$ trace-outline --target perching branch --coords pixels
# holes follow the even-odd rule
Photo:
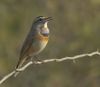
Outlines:
[[[100,52],[99,51],[95,51],[95,52],[83,54],[78,55],[71,57],[66,57],[59,59],[50,59],[39,61],[31,61],[29,62],[21,68],[19,69],[17,69],[17,71],[22,72],[23,71],[28,67],[33,64],[41,64],[51,62],[61,62],[67,60],[74,60],[80,58],[86,57],[86,56],[90,57],[96,55],[100,55]],[[6,75],[0,80],[0,84],[1,84],[9,78],[14,75],[16,71],[15,70],[10,73]]]

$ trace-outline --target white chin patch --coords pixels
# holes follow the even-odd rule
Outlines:
[[[48,22],[46,22],[45,21],[44,28],[48,28],[47,25]]]

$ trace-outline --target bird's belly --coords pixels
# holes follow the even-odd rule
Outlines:
[[[40,41],[36,44],[38,45],[37,48],[38,51],[35,53],[37,54],[41,52],[46,46],[47,45],[47,41]]]
[[[46,46],[48,41],[34,41],[36,42],[32,44],[32,46],[30,50],[31,51],[30,54],[31,52],[30,56],[33,56],[39,54]]]

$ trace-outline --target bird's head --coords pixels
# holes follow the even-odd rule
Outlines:
[[[40,16],[36,17],[36,19],[34,21],[35,25],[37,26],[37,30],[41,33],[49,33],[49,31],[47,25],[50,20],[52,20],[52,17],[49,17]]]
[[[47,25],[48,21],[52,20],[52,17],[49,17],[39,16],[35,18],[34,23],[36,23],[38,25],[42,26],[47,27]]]

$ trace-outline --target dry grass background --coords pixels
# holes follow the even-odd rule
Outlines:
[[[13,70],[16,65],[18,60],[19,52],[21,46],[30,28],[34,18],[41,15],[46,16],[52,16],[54,20],[48,24],[51,32],[50,37],[49,43],[45,49],[39,56],[40,59],[59,58],[67,56],[72,56],[77,55],[82,53],[86,53],[90,52],[95,51],[100,48],[100,37],[99,39],[100,33],[100,1],[98,0],[0,0],[0,75],[1,77]],[[8,80],[3,84],[0,87],[56,87],[99,87],[100,85],[100,57],[98,56],[92,56],[94,57],[90,59],[87,57],[80,59],[76,60],[76,64],[71,61],[66,61],[59,63],[49,63],[47,64],[30,66],[27,70],[23,72],[16,78],[13,77]]]

